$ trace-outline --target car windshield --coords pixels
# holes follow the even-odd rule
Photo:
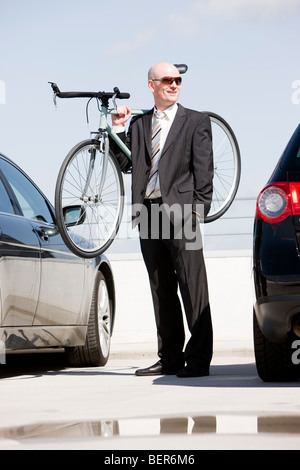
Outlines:
[[[300,125],[299,125],[289,142],[283,155],[280,166],[283,170],[292,171],[300,171]]]
[[[24,217],[34,220],[38,220],[52,224],[54,223],[52,215],[45,200],[33,184],[19,171],[15,167],[5,160],[1,160],[1,168],[17,199],[21,210]]]

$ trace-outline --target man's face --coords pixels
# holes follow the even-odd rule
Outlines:
[[[166,83],[163,81],[157,81],[166,78],[172,78],[181,80],[179,73],[176,67],[169,65],[162,65],[153,69],[151,76],[149,80],[148,85],[150,90],[153,94],[156,107],[160,110],[165,110],[173,104],[179,99],[180,91],[180,84],[175,82],[175,80],[172,81],[172,83]]]

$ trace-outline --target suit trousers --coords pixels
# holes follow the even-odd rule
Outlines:
[[[145,199],[144,208],[147,212],[148,230],[143,230],[140,226],[140,241],[143,258],[148,272],[157,328],[158,346],[158,355],[165,364],[172,366],[172,364],[195,363],[201,368],[209,368],[213,352],[213,334],[205,263],[203,255],[202,242],[193,244],[189,234],[188,238],[184,230],[180,230],[171,223],[168,214],[160,207],[158,220],[156,211],[155,222],[153,215],[153,210],[156,204],[151,204]],[[185,348],[185,332],[181,302],[178,293],[178,285],[180,290],[190,336]],[[193,229],[195,238],[201,239],[200,228],[193,214]],[[163,233],[162,227],[166,228],[166,219],[170,227],[169,233]]]

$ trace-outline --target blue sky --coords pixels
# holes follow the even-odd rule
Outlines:
[[[188,63],[189,69],[184,78],[180,101],[185,106],[199,110],[209,110],[221,115],[230,123],[239,141],[242,158],[242,175],[239,196],[256,196],[267,180],[290,136],[300,121],[300,80],[299,57],[300,31],[300,0],[193,0],[165,2],[148,2],[136,0],[105,2],[101,0],[0,0],[1,23],[0,36],[0,150],[18,163],[33,178],[52,202],[57,173],[64,156],[75,143],[88,137],[89,133],[85,118],[85,100],[60,101],[58,111],[54,109],[51,90],[47,82],[54,81],[64,90],[111,90],[115,86],[132,94],[128,104],[134,108],[152,107],[152,97],[147,87],[147,72],[151,64],[161,61]],[[97,128],[96,112],[91,112],[90,131]]]

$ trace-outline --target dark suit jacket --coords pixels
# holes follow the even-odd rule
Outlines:
[[[209,213],[213,189],[212,183],[214,170],[213,165],[212,139],[211,126],[209,116],[203,113],[188,109],[180,105],[170,130],[161,155],[159,164],[160,186],[163,202],[170,206],[178,203],[184,213],[184,206],[195,209],[197,204],[204,204],[204,214]],[[136,208],[143,203],[151,165],[151,133],[153,109],[149,113],[132,119],[126,138],[126,144],[132,152],[132,162],[128,160],[112,140],[111,148],[120,164],[122,171],[126,171],[132,166],[132,199],[133,207]],[[139,215],[138,210],[133,213],[133,218]],[[123,137],[125,141],[125,132]]]

